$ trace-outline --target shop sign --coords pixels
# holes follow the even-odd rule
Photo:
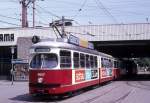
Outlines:
[[[0,42],[1,42],[14,41],[14,34],[13,33],[11,34],[6,33],[8,34],[0,34]]]

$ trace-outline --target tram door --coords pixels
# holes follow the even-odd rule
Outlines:
[[[11,48],[8,46],[1,46],[0,49],[0,79],[10,79],[11,77],[10,73],[11,67],[11,57],[12,59]],[[16,58],[16,49],[15,51],[14,58]]]

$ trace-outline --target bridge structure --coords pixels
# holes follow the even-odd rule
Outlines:
[[[75,27],[77,26],[71,27],[66,27],[66,31],[69,33],[71,33],[81,38],[87,39],[88,40],[94,43],[95,47],[98,51],[104,52],[112,55],[116,57],[124,57],[128,58],[135,57],[149,57],[150,55],[150,23],[134,23],[130,24],[119,24],[101,25],[83,26]]]
[[[150,57],[150,23],[133,23],[129,24],[116,24],[96,25],[89,25],[71,26],[67,26],[65,27],[65,31],[68,35],[71,34],[80,38],[85,39],[94,43],[95,49],[102,52],[110,54],[116,57],[128,57],[126,58],[135,57]],[[37,27],[33,28],[1,28],[0,31],[0,43],[1,51],[5,52],[4,53],[0,53],[0,58],[2,55],[2,59],[5,53],[8,54],[10,54],[11,58],[10,47],[15,46],[17,51],[16,57],[19,58],[28,59],[28,48],[32,45],[30,39],[35,35],[39,36],[42,38],[44,37],[55,38],[59,37],[58,33],[55,31],[50,27]],[[61,32],[61,28],[58,27],[58,28]],[[10,51],[7,53],[5,51]]]

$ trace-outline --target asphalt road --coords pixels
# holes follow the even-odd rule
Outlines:
[[[0,81],[0,103],[29,103],[33,102],[40,103],[80,103],[150,103],[150,81],[146,79],[140,79],[142,80],[135,79],[137,80],[132,80],[114,81],[110,82],[104,85],[99,86],[94,88],[87,91],[82,91],[75,93],[73,97],[67,97],[64,99],[58,99],[46,97],[33,97],[28,94],[28,82],[14,82],[14,86],[13,84],[12,86],[10,81]]]

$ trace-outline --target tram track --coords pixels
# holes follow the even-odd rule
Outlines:
[[[144,83],[141,81],[139,81],[140,84],[145,86],[150,87],[150,83],[148,84]]]
[[[135,81],[137,82],[129,81],[131,82],[127,81],[126,84],[129,86],[141,89],[150,91],[150,85],[145,84],[140,81]]]
[[[115,86],[117,87],[114,87],[102,93],[101,94],[94,97],[81,102],[79,103],[97,103],[97,101],[100,102],[99,100],[101,97],[104,98],[102,97],[108,94],[113,92],[113,90],[119,89],[119,86]],[[120,103],[128,97],[128,96],[135,90],[131,89],[127,91],[117,97],[113,100],[108,101],[105,103]]]
[[[111,90],[106,91],[103,93],[101,93],[101,94],[94,97],[81,102],[79,103],[90,103],[105,95],[109,93],[115,89],[117,89],[119,87],[117,86],[110,89]]]
[[[125,97],[126,98],[131,94],[133,90],[131,90],[129,91],[115,100],[107,102],[108,103],[121,103],[124,99],[125,101]],[[113,89],[110,90],[102,94],[90,99],[83,102],[79,102],[82,103],[91,103],[95,101],[99,98],[111,92]]]
[[[118,100],[111,101],[108,103],[120,103],[126,98],[130,95],[128,94],[131,94],[132,90],[129,91],[125,94],[117,99]]]
[[[140,81],[127,81],[124,83],[128,85],[126,86],[134,87],[132,88],[131,88],[122,95],[121,95],[115,99],[111,101],[105,102],[108,103],[122,103],[125,99],[129,97],[129,95],[130,95],[136,90],[134,89],[133,88],[137,88],[147,91],[148,90],[149,92],[150,88],[150,83],[145,82],[147,83]],[[114,90],[118,88],[118,86],[113,88],[112,88],[102,93],[101,94],[94,97],[81,102],[79,103],[96,103],[96,101],[99,101],[99,98],[104,96],[110,93]]]

